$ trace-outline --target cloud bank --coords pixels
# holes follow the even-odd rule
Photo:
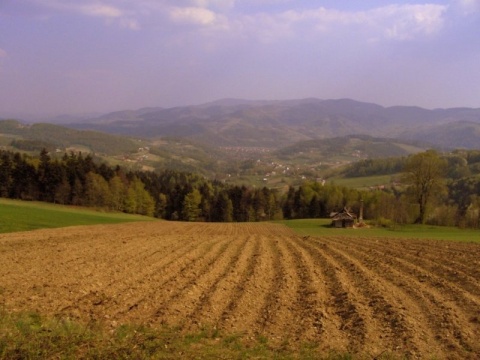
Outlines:
[[[345,11],[320,7],[313,7],[304,9],[292,7],[290,10],[274,12],[237,11],[235,7],[243,1],[225,0],[183,0],[178,1],[164,0],[137,0],[133,2],[122,0],[99,0],[95,1],[85,0],[67,1],[51,0],[29,0],[32,2],[50,9],[75,13],[79,15],[104,19],[109,24],[114,23],[132,30],[138,30],[146,24],[160,23],[165,27],[171,27],[188,25],[206,28],[234,37],[247,37],[262,41],[282,40],[285,36],[312,35],[316,36],[331,32],[353,30],[362,32],[371,40],[411,40],[419,37],[435,35],[442,29],[449,6],[437,4],[397,4],[384,6],[362,11]],[[478,0],[458,0],[458,5],[466,12],[470,13],[478,9]]]
[[[334,98],[345,97],[385,104],[413,104],[429,107],[478,104],[480,89],[480,44],[477,37],[480,32],[480,0],[372,1],[256,0],[8,0],[0,8],[0,32],[3,36],[0,43],[0,63],[3,70],[0,85],[0,107],[42,109],[110,109],[192,104],[227,97],[274,99],[306,97]]]

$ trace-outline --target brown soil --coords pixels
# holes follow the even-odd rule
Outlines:
[[[66,316],[83,322],[96,321],[114,327],[127,323],[141,323],[156,326],[163,324],[177,326],[187,332],[208,326],[230,333],[243,334],[247,341],[260,335],[268,338],[271,345],[296,347],[305,342],[315,342],[324,353],[332,350],[366,354],[373,357],[386,352],[410,358],[480,359],[480,245],[442,241],[326,237],[318,238],[297,236],[286,227],[269,224],[205,224],[154,222],[47,230],[0,235],[0,305],[9,311],[37,311],[45,315]]]

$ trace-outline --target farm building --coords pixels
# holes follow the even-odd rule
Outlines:
[[[350,211],[345,208],[342,211],[338,212],[334,212],[330,214],[330,216],[332,220],[332,227],[339,228],[351,228],[353,227],[355,223],[357,218],[355,214],[351,213]]]

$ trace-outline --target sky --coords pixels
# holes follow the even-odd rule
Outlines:
[[[349,98],[387,106],[411,105],[429,108],[480,107],[480,0],[424,1],[326,0],[49,0],[0,0],[0,116],[9,113],[34,114],[67,114],[98,113],[155,106],[168,107],[198,104],[224,98],[263,100],[295,99],[313,97],[323,99]]]

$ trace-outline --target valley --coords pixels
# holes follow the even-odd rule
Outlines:
[[[280,183],[297,184],[303,179],[314,180],[328,176],[328,170],[362,159],[404,156],[431,148],[446,150],[457,148],[475,148],[480,141],[480,109],[461,108],[432,110],[405,106],[387,107],[347,99],[327,100],[309,98],[283,101],[257,101],[225,99],[199,105],[169,108],[147,108],[136,110],[118,111],[91,118],[80,119],[70,116],[52,118],[50,123],[28,123],[12,120],[0,121],[0,145],[4,149],[39,151],[44,147],[59,153],[78,151],[94,154],[102,160],[136,169],[147,170],[169,169],[197,172],[209,177],[238,183],[247,181],[258,186],[269,177],[276,186]],[[291,169],[290,173],[272,174],[272,163]]]

